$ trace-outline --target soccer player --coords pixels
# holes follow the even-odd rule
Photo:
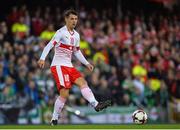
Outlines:
[[[74,68],[71,61],[72,55],[73,53],[77,59],[83,64],[91,71],[93,71],[94,66],[90,64],[85,58],[81,52],[80,49],[79,45],[80,39],[79,33],[75,31],[75,29],[78,19],[78,15],[76,11],[72,10],[67,10],[65,13],[65,26],[64,26],[58,30],[56,32],[54,36],[48,44],[46,45],[38,62],[39,68],[43,68],[45,64],[45,59],[51,49],[54,47],[55,51],[55,52],[51,65],[51,71],[54,78],[55,79],[57,88],[60,94],[60,95],[56,100],[54,105],[54,109],[51,121],[51,125],[57,125],[58,119],[65,103],[69,95],[69,91],[71,87],[72,84],[75,84],[80,88],[82,95],[90,104],[97,112],[102,110],[111,105],[111,101],[109,100],[103,102],[99,102],[95,99],[94,95],[88,85],[86,81],[75,67]]]

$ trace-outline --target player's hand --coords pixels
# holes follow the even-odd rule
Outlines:
[[[90,64],[87,64],[86,67],[92,72],[94,68],[94,66]]]
[[[40,59],[38,62],[38,64],[40,68],[44,68],[45,64],[45,61]]]

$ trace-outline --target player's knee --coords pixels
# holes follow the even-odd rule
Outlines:
[[[79,87],[80,87],[80,89],[84,88],[88,86],[87,82],[84,80]]]
[[[61,89],[60,92],[60,96],[66,99],[68,98],[69,94],[69,89]]]
[[[69,96],[69,94],[64,94],[64,98],[67,99]]]
[[[77,84],[80,88],[84,88],[82,87],[87,86],[87,82],[84,78],[80,78],[77,83]]]
[[[67,99],[69,96],[69,94],[65,93],[61,93],[60,95],[62,98]]]
[[[87,81],[85,80],[83,80],[81,84],[81,87],[86,86],[87,86]]]

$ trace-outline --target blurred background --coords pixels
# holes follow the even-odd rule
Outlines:
[[[82,97],[78,88],[74,85],[59,123],[65,124],[98,123],[109,124],[116,123],[114,124],[132,123],[132,115],[133,111],[139,108],[143,108],[147,113],[149,118],[148,123],[180,123],[180,9],[180,1],[176,0],[102,0],[21,0],[1,0],[0,9],[0,124],[49,124],[51,117],[53,105],[58,93],[49,69],[53,53],[53,49],[46,59],[46,65],[44,70],[38,69],[37,62],[42,52],[43,48],[48,42],[54,34],[56,30],[64,25],[63,14],[64,10],[71,8],[76,9],[79,13],[79,21],[77,29],[81,36],[80,47],[85,56],[91,63],[95,65],[95,70],[91,73],[78,61],[74,58],[73,62],[75,67],[82,72],[83,75],[87,80],[98,101],[109,99],[113,100],[113,106],[102,112],[96,113],[87,103]]]

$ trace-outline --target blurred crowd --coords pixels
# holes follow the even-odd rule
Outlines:
[[[79,21],[77,29],[81,36],[80,47],[85,56],[95,67],[94,71],[91,74],[77,59],[73,58],[73,62],[75,67],[82,72],[83,76],[87,79],[88,83],[98,100],[112,99],[115,106],[126,106],[139,105],[147,107],[160,106],[166,108],[169,100],[180,99],[180,93],[180,18],[179,14],[168,15],[166,16],[160,14],[142,15],[136,15],[131,12],[123,14],[121,18],[117,18],[112,10],[104,10],[99,13],[96,9],[88,10],[83,5],[79,10]],[[58,7],[52,9],[50,6],[44,7],[38,7],[33,10],[29,10],[25,4],[21,6],[14,6],[11,11],[7,14],[6,20],[0,22],[0,104],[12,104],[12,107],[22,107],[28,109],[39,106],[44,107],[49,106],[53,106],[54,101],[58,93],[49,68],[53,54],[53,49],[46,59],[46,64],[45,69],[41,69],[37,66],[37,62],[41,54],[44,47],[52,37],[57,30],[64,25],[63,14],[63,10]],[[82,106],[88,104],[82,97],[78,87],[74,85],[71,91],[68,104],[72,106]]]

